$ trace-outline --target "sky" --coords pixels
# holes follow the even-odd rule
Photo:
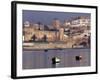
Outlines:
[[[85,16],[90,17],[90,13],[77,13],[73,12],[75,13],[71,12],[57,12],[45,11],[41,11],[27,10],[23,10],[23,14],[22,12],[23,16],[23,22],[28,21],[31,23],[36,23],[41,22],[42,24],[49,25],[53,22],[51,21],[56,18],[60,20],[62,24],[64,21],[64,20],[68,20],[72,18],[72,17]]]

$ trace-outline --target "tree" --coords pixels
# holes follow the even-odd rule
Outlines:
[[[34,42],[36,39],[35,33],[31,38]]]
[[[37,23],[39,26],[38,30],[40,30],[40,25],[43,23],[39,22]]]
[[[45,34],[43,37],[43,41],[46,42],[47,40],[47,36]]]

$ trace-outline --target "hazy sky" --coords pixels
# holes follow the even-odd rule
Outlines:
[[[85,16],[90,17],[90,14],[88,13],[80,13],[66,12],[58,12],[44,11],[39,11],[27,10],[23,10],[23,22],[28,21],[32,23],[35,23],[40,22],[44,24],[48,24],[46,25],[50,24],[49,25],[51,24],[53,19],[55,18],[59,19],[63,24],[64,20],[68,20],[72,18],[72,17]]]

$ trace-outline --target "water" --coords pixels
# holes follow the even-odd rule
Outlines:
[[[48,68],[54,68],[69,67],[75,67],[86,66],[90,66],[90,54],[91,56],[90,51],[90,49],[65,49],[61,50],[57,49],[59,50],[46,50],[48,51],[41,50],[37,51],[33,50],[24,50],[23,53],[23,64],[22,62],[23,66],[23,69],[33,69]],[[56,57],[61,61],[59,63],[53,64],[52,63],[52,58],[53,58]],[[76,56],[82,56],[82,60],[77,61],[76,58]]]

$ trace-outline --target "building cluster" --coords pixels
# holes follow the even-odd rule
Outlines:
[[[70,39],[68,38],[79,36],[81,36],[79,37],[83,36],[84,33],[86,37],[87,34],[89,37],[90,33],[90,26],[91,22],[89,17],[81,16],[80,17],[76,17],[70,20],[65,20],[62,24],[61,21],[58,19],[56,19],[52,20],[52,24],[51,25],[47,25],[40,23],[42,22],[34,23],[35,24],[28,22],[29,21],[24,22],[23,29],[23,39],[25,42],[36,41],[46,41],[44,42],[48,41],[46,42],[59,41],[66,42]]]

